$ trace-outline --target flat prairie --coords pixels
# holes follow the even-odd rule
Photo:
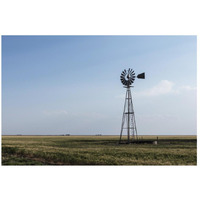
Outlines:
[[[2,165],[197,165],[197,136],[139,136],[139,140],[143,143],[123,144],[118,144],[119,136],[2,136]],[[157,137],[158,137],[157,145],[153,144],[153,141],[157,141]],[[123,140],[127,139],[124,135]]]

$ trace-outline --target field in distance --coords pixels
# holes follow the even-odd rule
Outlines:
[[[197,136],[158,136],[158,144],[157,145],[145,143],[139,144],[118,144],[119,136],[2,136],[2,165],[197,165]],[[142,140],[149,140],[156,141],[157,136],[138,136]],[[125,135],[123,139],[126,139]]]

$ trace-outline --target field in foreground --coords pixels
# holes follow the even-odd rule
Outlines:
[[[158,136],[158,145],[148,144],[118,144],[119,136],[2,136],[2,165],[197,165],[197,141],[196,136]],[[142,136],[142,139],[156,140],[156,136]]]

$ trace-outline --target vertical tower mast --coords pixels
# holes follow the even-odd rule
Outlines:
[[[121,130],[120,134],[120,138],[119,143],[122,143],[122,136],[124,131],[127,132],[127,142],[125,143],[129,143],[137,141],[137,131],[135,117],[133,106],[131,91],[131,84],[134,82],[135,78],[135,74],[133,70],[129,68],[128,70],[124,70],[121,74],[120,78],[122,83],[126,89],[126,94],[125,98],[124,109],[122,119]],[[145,74],[144,73],[137,75],[137,78],[141,78],[143,79],[145,78]]]
[[[129,90],[130,92],[130,87],[127,88],[128,94],[128,114],[127,112],[128,117],[127,128],[128,142],[129,144],[130,140],[130,94]]]

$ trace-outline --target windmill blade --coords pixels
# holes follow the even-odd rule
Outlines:
[[[136,73],[134,71],[130,73],[134,75]]]

